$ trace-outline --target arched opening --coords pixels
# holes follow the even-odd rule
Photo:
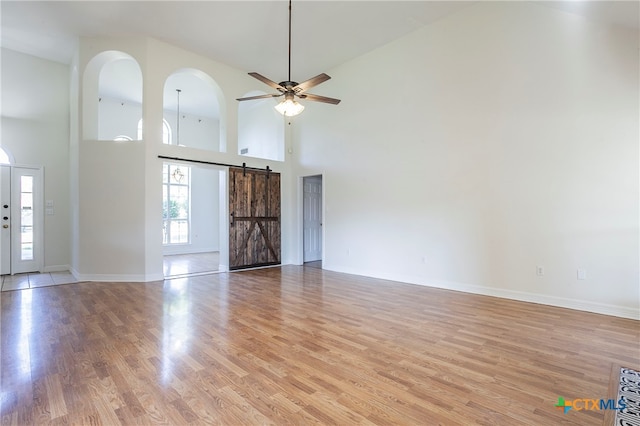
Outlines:
[[[268,98],[238,103],[238,154],[253,157],[278,161],[284,161],[284,118],[273,108],[277,103],[275,99]],[[256,96],[266,93],[259,91],[252,91],[243,96]]]
[[[137,124],[142,116],[142,87],[143,81],[141,69],[136,60],[131,56],[123,52],[115,51],[105,51],[95,56],[87,65],[83,79],[83,139],[88,140],[107,140],[112,141],[119,137],[125,136],[134,140],[137,136]]]
[[[0,164],[13,164],[15,161],[13,155],[7,150],[0,146]]]
[[[165,82],[163,98],[163,114],[172,136],[170,143],[168,144],[219,152],[224,151],[224,123],[221,91],[213,79],[203,72],[195,69],[181,69],[170,75]]]

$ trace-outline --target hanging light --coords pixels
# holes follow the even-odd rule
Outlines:
[[[180,183],[181,183],[184,177],[184,173],[181,171],[179,167],[176,167],[172,174],[173,179],[177,182]]]
[[[181,89],[176,89],[177,95],[177,105],[176,126],[176,145],[179,145],[180,129],[180,95]]]
[[[289,117],[294,116],[299,114],[303,111],[305,107],[294,99],[294,93],[285,93],[285,97],[280,103],[275,106],[275,109],[281,114]]]

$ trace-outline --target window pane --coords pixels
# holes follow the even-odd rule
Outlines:
[[[167,164],[164,164],[163,167],[163,183],[167,183],[169,180],[169,168]]]
[[[21,260],[33,260],[33,244],[31,243],[23,243],[21,246]]]
[[[32,227],[33,225],[33,215],[31,210],[29,210],[21,212],[21,227],[23,228],[28,227]]]
[[[176,220],[174,221],[170,221],[170,243],[174,244],[179,243],[188,243],[188,237],[189,225],[186,220]]]
[[[168,244],[169,242],[169,221],[165,220],[163,222],[163,244]]]
[[[23,226],[21,229],[21,241],[23,244],[28,243],[33,243],[33,228],[31,227]]]
[[[21,176],[21,192],[24,193],[29,193],[33,192],[33,176]]]
[[[33,205],[32,207],[33,198],[32,193],[22,193],[21,196],[21,209],[24,210],[32,210]]]
[[[20,222],[21,234],[20,232],[21,254],[21,260],[33,260],[33,180],[33,176],[21,176],[20,183],[21,200],[20,211],[21,213]]]

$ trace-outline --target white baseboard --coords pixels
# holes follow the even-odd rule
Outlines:
[[[184,254],[193,254],[215,252],[220,252],[219,248],[209,247],[202,248],[196,249],[191,248],[191,246],[183,246],[181,247],[167,247],[163,249],[163,256],[177,255]]]
[[[457,283],[414,283],[416,284],[470,293],[521,301],[571,309],[625,318],[637,320],[640,320],[640,311],[632,308],[576,299],[570,299],[549,295],[489,287]]]
[[[82,282],[86,281],[99,282],[141,282],[164,281],[164,274],[82,274],[71,268],[70,271],[77,280]]]
[[[43,267],[43,271],[44,273],[57,272],[66,272],[70,271],[70,266],[68,265],[51,265]]]
[[[323,265],[324,269],[340,272],[405,283],[469,293],[496,297],[546,305],[619,317],[636,320],[640,320],[640,309],[576,299],[569,299],[551,295],[534,293],[484,286],[448,281],[426,280],[420,277],[387,274],[371,271],[363,271],[331,265]]]

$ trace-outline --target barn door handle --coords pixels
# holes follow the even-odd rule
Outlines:
[[[231,220],[230,222],[230,226],[233,226],[234,224],[234,213],[232,213],[234,212],[230,213]]]

